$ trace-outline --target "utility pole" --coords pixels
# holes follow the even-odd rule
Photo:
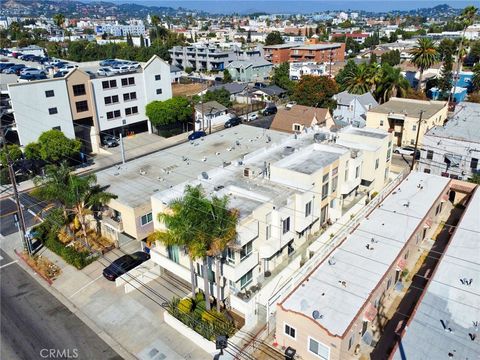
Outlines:
[[[426,111],[422,110],[420,112],[419,119],[417,125],[417,131],[415,143],[413,156],[412,159],[412,163],[410,169],[410,171],[413,171],[416,158],[418,143],[419,136],[420,130],[423,114]]]
[[[121,132],[119,137],[120,141],[120,147],[121,151],[122,163],[124,166],[125,162],[125,152],[123,139],[123,135]]]
[[[17,188],[16,183],[15,175],[13,167],[13,161],[11,161],[8,151],[8,148],[6,142],[5,133],[2,126],[0,126],[0,133],[3,139],[3,148],[5,153],[9,175],[10,180],[12,185],[13,193],[17,209],[18,217],[18,226],[23,246],[23,250],[29,254],[31,254],[32,250],[27,241],[26,236],[26,227],[23,209],[21,205]]]

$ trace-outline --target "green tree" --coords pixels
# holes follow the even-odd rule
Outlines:
[[[358,67],[354,61],[350,59],[351,60],[348,60],[345,66],[340,70],[335,78],[336,81],[339,86],[341,91],[342,91],[346,90],[347,84],[347,80],[350,76],[350,74],[356,72]]]
[[[359,65],[354,67],[350,67],[346,73],[342,75],[343,85],[344,89],[353,94],[358,94],[360,95],[370,91],[374,88],[375,84],[375,76],[374,67],[367,64],[363,63]]]
[[[187,122],[192,117],[192,107],[189,100],[185,97],[176,96],[164,101],[153,101],[146,105],[146,114],[153,126],[158,126],[171,124],[179,122]]]
[[[58,14],[53,15],[53,20],[56,26],[61,27],[63,27],[65,20],[65,15],[60,13],[56,13]]]
[[[222,88],[211,91],[207,91],[203,96],[203,101],[205,102],[212,101],[216,101],[226,107],[231,107],[232,104],[230,98],[230,92],[224,88],[222,86]]]
[[[143,34],[141,34],[139,39],[140,45],[141,48],[145,47],[145,43],[144,39]]]
[[[475,65],[472,70],[473,70],[472,85],[474,91],[479,91],[480,89],[480,63],[479,63]]]
[[[390,50],[392,51],[385,52],[385,53],[381,55],[381,63],[384,64],[388,64],[392,66],[399,65],[400,63],[400,54],[399,50]]]
[[[451,92],[452,87],[453,83],[453,58],[450,53],[446,53],[443,60],[443,64],[442,68],[440,72],[440,76],[437,81],[437,85],[439,89],[443,95]]]
[[[10,161],[14,162],[22,158],[22,152],[19,146],[15,144],[11,144],[6,146],[6,149],[2,147],[0,151],[0,162],[2,166],[6,166],[7,164],[7,153],[10,160]]]
[[[335,107],[335,102],[332,98],[338,91],[338,86],[334,80],[327,76],[320,76],[304,75],[294,87],[291,99],[302,105],[318,107],[331,108]]]
[[[26,148],[26,158],[33,159],[38,156],[43,160],[49,162],[57,163],[64,160],[73,158],[79,155],[81,147],[81,141],[67,138],[60,130],[53,129],[42,133],[39,138],[37,143],[28,144]]]
[[[276,31],[271,31],[267,36],[265,40],[265,45],[272,45],[283,44],[284,42],[280,32]]]
[[[421,90],[422,83],[424,70],[429,68],[436,63],[438,55],[435,44],[431,39],[427,38],[419,38],[416,45],[410,50],[410,54],[412,57],[411,61],[419,70],[419,78],[417,87],[417,91]]]
[[[273,73],[272,80],[274,84],[288,91],[290,93],[293,88],[294,83],[291,79],[290,81],[290,65],[288,62],[284,62],[275,68]]]
[[[383,64],[381,68],[381,76],[378,80],[376,84],[375,95],[376,99],[381,103],[388,101],[392,97],[405,97],[410,86],[409,82],[403,75],[400,68],[395,68],[388,64]]]
[[[230,83],[234,80],[233,79],[230,73],[226,68],[223,72],[223,83]]]

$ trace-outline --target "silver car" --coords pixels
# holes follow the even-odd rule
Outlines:
[[[110,76],[115,74],[115,73],[112,69],[107,67],[102,67],[104,68],[99,68],[97,71],[97,75],[104,76]]]

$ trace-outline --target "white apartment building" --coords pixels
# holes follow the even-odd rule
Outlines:
[[[317,76],[325,75],[326,71],[325,68],[325,64],[313,62],[291,62],[290,64],[289,75],[290,79],[295,80],[300,80],[302,76],[306,75],[310,75]]]
[[[455,112],[447,122],[442,126],[434,126],[425,133],[421,150],[418,169],[423,172],[439,175],[456,179],[467,180],[473,175],[480,173],[479,158],[480,160],[480,127],[478,123],[480,116],[480,104],[463,102],[456,106]]]
[[[151,132],[151,125],[145,114],[145,106],[150,102],[156,100],[166,100],[172,97],[170,66],[156,55],[139,68],[128,73],[116,74],[108,77],[91,75],[85,71],[95,74],[99,66],[97,62],[79,64],[79,68],[72,71],[64,77],[7,85],[10,95],[21,145],[24,146],[38,139],[42,132],[55,128],[61,130],[67,137],[81,139],[85,152],[97,152],[100,145],[100,137],[108,133],[114,134],[147,131]]]
[[[135,36],[145,35],[145,26],[142,20],[132,20],[126,25],[122,25],[117,23],[113,24],[105,24],[96,26],[97,33],[106,33],[110,34],[114,36],[125,36],[128,34]]]

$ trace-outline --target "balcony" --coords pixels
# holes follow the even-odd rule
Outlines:
[[[116,231],[117,232],[123,232],[123,223],[121,219],[119,218],[114,218],[106,216],[107,217],[103,217],[101,221],[103,225],[104,225]]]
[[[226,263],[224,267],[224,276],[230,280],[237,281],[244,275],[253,268],[258,265],[259,261],[258,252],[254,251],[249,255],[239,262],[235,264]]]

